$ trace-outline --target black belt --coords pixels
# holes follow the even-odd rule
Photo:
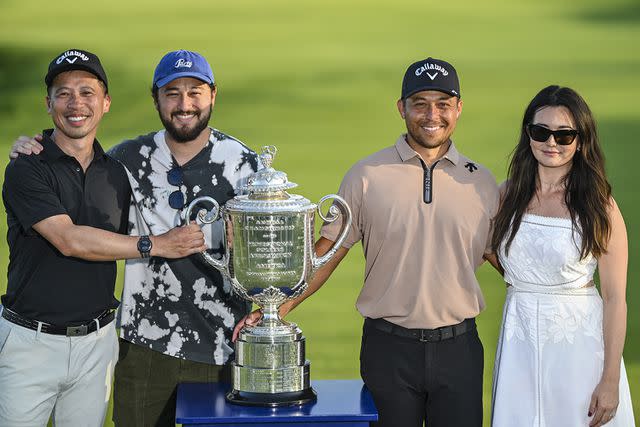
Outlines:
[[[110,323],[115,317],[115,310],[107,310],[94,320],[82,325],[66,326],[61,326],[53,325],[26,318],[10,310],[5,307],[2,311],[2,317],[12,323],[33,330],[38,330],[38,325],[41,324],[40,331],[48,334],[70,336],[83,336],[96,331],[99,324],[100,328]]]
[[[475,329],[476,329],[475,318],[467,319],[460,323],[455,325],[442,327],[434,329],[410,329],[399,326],[381,318],[377,319],[365,318],[365,325],[370,326],[381,331],[398,336],[417,340],[424,342],[437,342],[453,338]]]

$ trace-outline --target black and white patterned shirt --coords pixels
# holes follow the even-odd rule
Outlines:
[[[157,258],[127,260],[125,270],[125,279],[120,316],[121,336],[126,340],[181,359],[221,365],[228,361],[233,351],[231,335],[234,326],[251,308],[249,304],[233,294],[230,282],[204,263],[199,254],[185,258],[172,260]],[[248,176],[255,172],[258,166],[257,155],[239,141],[213,128],[208,145],[186,164],[182,165],[183,183],[179,188],[167,182],[167,174],[176,164],[166,143],[164,130],[121,143],[108,153],[126,167],[132,190],[132,205],[129,216],[130,235],[161,234],[183,223],[187,205],[197,197],[212,196],[221,206],[236,195]],[[209,252],[219,258],[223,253],[223,236],[222,219],[203,227]],[[179,190],[184,194],[185,208],[181,210],[171,208],[168,201],[170,193]]]

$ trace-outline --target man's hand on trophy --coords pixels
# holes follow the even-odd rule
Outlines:
[[[261,310],[257,309],[242,318],[235,327],[233,333],[232,337],[232,341],[235,342],[239,335],[241,329],[246,326],[254,326],[258,324],[262,318],[263,314]]]
[[[39,154],[43,150],[43,146],[40,143],[43,138],[41,134],[37,134],[32,138],[25,136],[21,136],[13,143],[9,157],[13,159],[17,158],[19,154],[24,154],[28,155],[35,154]]]
[[[165,233],[160,235],[151,237],[152,243],[151,255],[166,258],[181,258],[192,254],[201,252],[207,249],[205,242],[204,235],[200,227],[193,221],[189,225],[172,229]]]

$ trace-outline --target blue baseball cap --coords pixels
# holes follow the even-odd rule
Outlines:
[[[198,53],[185,50],[177,50],[166,54],[160,61],[155,70],[153,80],[153,86],[159,88],[178,78],[185,77],[193,77],[209,84],[214,84],[214,76],[211,67],[204,57]]]

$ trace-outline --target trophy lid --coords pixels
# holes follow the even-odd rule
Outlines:
[[[262,152],[259,156],[260,161],[264,167],[249,177],[246,185],[242,186],[242,190],[248,193],[250,199],[262,199],[271,195],[276,196],[276,198],[287,198],[284,192],[286,190],[297,187],[297,183],[289,182],[286,173],[276,170],[271,166],[277,152],[276,146],[263,146]]]
[[[286,191],[298,185],[288,180],[286,173],[276,170],[271,166],[277,150],[275,146],[264,146],[259,157],[261,162],[264,167],[247,178],[248,183],[240,188],[245,194],[237,196],[227,201],[225,207],[226,212],[276,213],[290,213],[309,212],[315,209],[316,205],[300,195],[290,194]]]

